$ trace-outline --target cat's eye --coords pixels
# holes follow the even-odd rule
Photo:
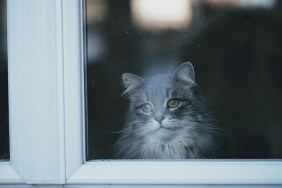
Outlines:
[[[147,103],[143,105],[142,104],[141,110],[142,108],[142,111],[146,113],[150,113],[151,112],[153,108],[151,104]]]
[[[179,100],[177,99],[170,99],[167,103],[167,107],[170,108],[175,108],[179,106]]]

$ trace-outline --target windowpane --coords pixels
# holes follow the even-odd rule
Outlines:
[[[7,25],[6,18],[6,1],[4,0],[0,0],[0,10],[1,8],[0,17],[0,160],[9,158],[9,138],[8,117],[8,82],[7,63],[7,30],[6,23]]]
[[[188,61],[192,63],[195,71],[195,82],[199,85],[206,100],[204,104],[199,104],[208,107],[207,113],[201,114],[196,110],[199,115],[209,117],[208,123],[215,126],[208,129],[200,127],[214,135],[217,141],[216,158],[247,159],[282,159],[282,73],[282,37],[282,2],[273,0],[263,1],[246,0],[242,1],[230,0],[209,0],[205,1],[181,0],[174,1],[164,0],[142,0],[120,1],[86,0],[86,24],[87,62],[86,67],[87,97],[86,160],[114,158],[116,143],[126,122],[130,121],[131,112],[127,114],[130,101],[126,95],[122,95],[125,89],[122,79],[123,73],[131,73],[144,77],[167,73],[173,73],[180,64]],[[148,101],[142,109],[150,113],[160,106],[154,106],[154,101]],[[136,150],[145,147],[141,141],[136,143]],[[170,101],[169,105],[178,107],[178,101]],[[158,116],[155,121],[160,122],[165,116]],[[202,134],[198,139],[206,139]],[[125,142],[134,142],[133,138]],[[153,140],[149,146],[155,145]]]

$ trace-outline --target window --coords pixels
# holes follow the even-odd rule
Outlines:
[[[8,78],[7,71],[8,73],[7,66],[7,37],[6,16],[6,1],[2,0],[0,2],[0,7],[1,11],[0,16],[0,45],[1,43],[0,50],[0,91],[1,89],[0,96],[0,161],[4,159],[8,159],[9,157],[9,141],[8,114]]]
[[[215,121],[211,122],[224,131],[218,131],[217,137],[221,139],[217,158],[232,159],[282,159],[282,120],[280,114],[282,110],[282,78],[280,72],[282,59],[280,33],[282,33],[281,10],[281,2],[276,0],[266,1],[194,1],[190,0],[164,1],[136,0],[119,2],[111,1],[86,0],[87,18],[87,54],[87,115],[87,160],[98,159],[111,159],[113,155],[112,147],[116,142],[125,123],[127,104],[126,97],[121,96],[124,90],[121,77],[122,73],[128,72],[143,76],[150,73],[157,74],[167,69],[169,70],[186,61],[191,61],[194,66],[197,82],[205,95],[210,113]]]
[[[188,184],[199,185],[208,184],[229,186],[246,184],[251,185],[266,185],[273,186],[282,184],[282,165],[280,160],[201,160],[179,161],[168,161],[100,160],[89,161],[94,159],[93,155],[85,161],[85,141],[87,136],[84,132],[85,116],[85,102],[84,66],[85,52],[83,46],[83,17],[84,9],[83,1],[75,0],[60,1],[56,0],[41,1],[25,0],[27,1],[8,0],[7,5],[8,35],[9,107],[10,161],[0,162],[0,187],[84,187],[99,186],[103,187],[111,185],[124,186],[138,185],[148,187],[163,187],[163,185],[184,187]]]

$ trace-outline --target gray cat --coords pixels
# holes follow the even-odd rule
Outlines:
[[[125,88],[124,94],[128,97],[130,102],[128,111],[126,124],[115,146],[115,158],[130,159],[176,159],[199,158],[213,157],[216,146],[214,137],[215,127],[211,124],[209,116],[205,109],[203,100],[199,88],[195,82],[195,76],[193,67],[191,63],[187,62],[180,65],[173,74],[161,75],[157,75],[151,78],[142,78],[136,75],[129,73],[124,73],[122,77]]]

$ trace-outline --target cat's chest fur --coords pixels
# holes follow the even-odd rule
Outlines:
[[[189,146],[187,142],[187,138],[183,135],[179,136],[177,136],[167,141],[159,140],[155,137],[150,136],[144,139],[143,143],[140,148],[140,154],[138,154],[144,158],[149,158],[170,159],[182,159],[187,158],[187,149]]]

